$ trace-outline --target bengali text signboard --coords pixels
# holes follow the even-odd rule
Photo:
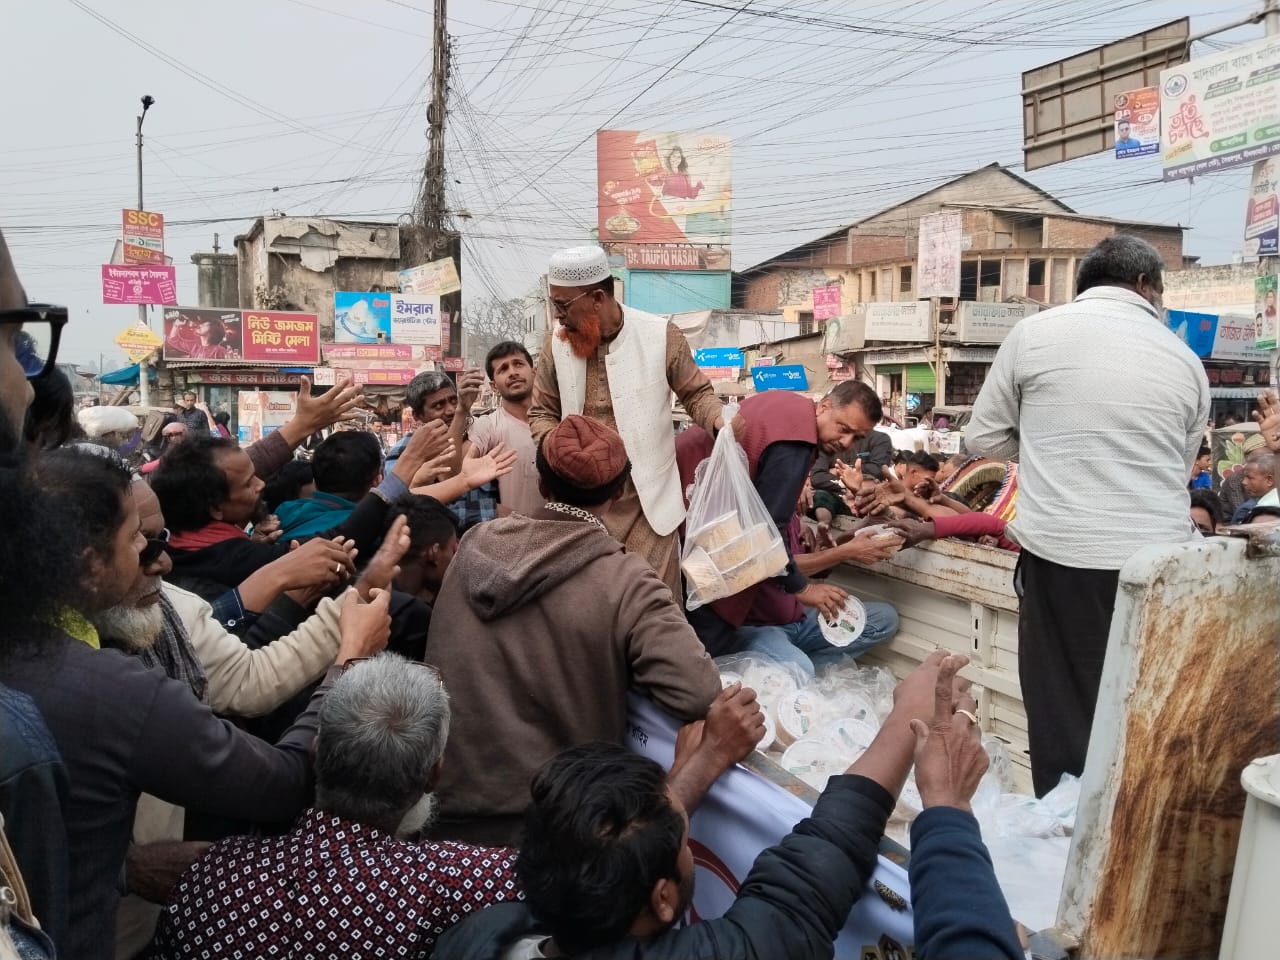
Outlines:
[[[1164,180],[1185,178],[1260,160],[1280,152],[1280,37],[1270,37],[1162,70],[1160,77],[1160,108],[1163,173]]]
[[[170,305],[176,303],[176,269],[172,266],[113,265],[105,264],[100,266],[103,304],[123,304]]]

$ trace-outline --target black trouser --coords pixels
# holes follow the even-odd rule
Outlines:
[[[1119,571],[1075,568],[1056,564],[1022,550],[1015,574],[1015,586],[1020,598],[1019,639],[1019,673],[1027,720],[1034,793],[1040,797],[1057,785],[1063,772],[1079,776],[1083,770],[1115,603]]]

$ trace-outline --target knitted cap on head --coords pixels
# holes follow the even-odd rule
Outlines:
[[[579,246],[559,251],[551,257],[548,268],[547,279],[549,285],[567,287],[581,287],[599,283],[610,277],[610,270],[605,252],[600,246]]]
[[[581,490],[592,490],[605,486],[618,478],[628,466],[628,459],[622,439],[617,432],[600,422],[580,415],[569,415],[548,434],[542,442],[541,452],[548,468],[562,480]]]

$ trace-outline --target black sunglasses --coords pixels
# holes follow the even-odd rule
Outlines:
[[[146,567],[157,561],[168,545],[170,538],[170,531],[166,527],[155,537],[147,537],[145,547],[139,552],[139,562],[142,567]]]
[[[14,343],[15,352],[28,380],[39,379],[49,374],[54,368],[63,328],[69,319],[67,307],[44,304],[32,304],[22,308],[0,310],[0,324],[20,324],[24,328],[16,337]],[[39,351],[39,341],[48,343],[47,353],[42,357]],[[47,335],[42,332],[47,329]]]

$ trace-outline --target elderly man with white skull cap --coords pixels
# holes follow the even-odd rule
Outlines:
[[[604,423],[621,434],[633,472],[618,502],[604,519],[611,534],[651,565],[676,596],[680,598],[678,530],[684,518],[684,503],[676,462],[670,398],[673,391],[694,423],[713,433],[722,426],[722,407],[705,375],[697,366],[682,332],[665,318],[631,308],[615,300],[613,280],[603,248],[583,245],[554,254],[548,268],[548,300],[557,322],[547,335],[538,360],[529,423],[536,444],[565,416],[579,414]]]

